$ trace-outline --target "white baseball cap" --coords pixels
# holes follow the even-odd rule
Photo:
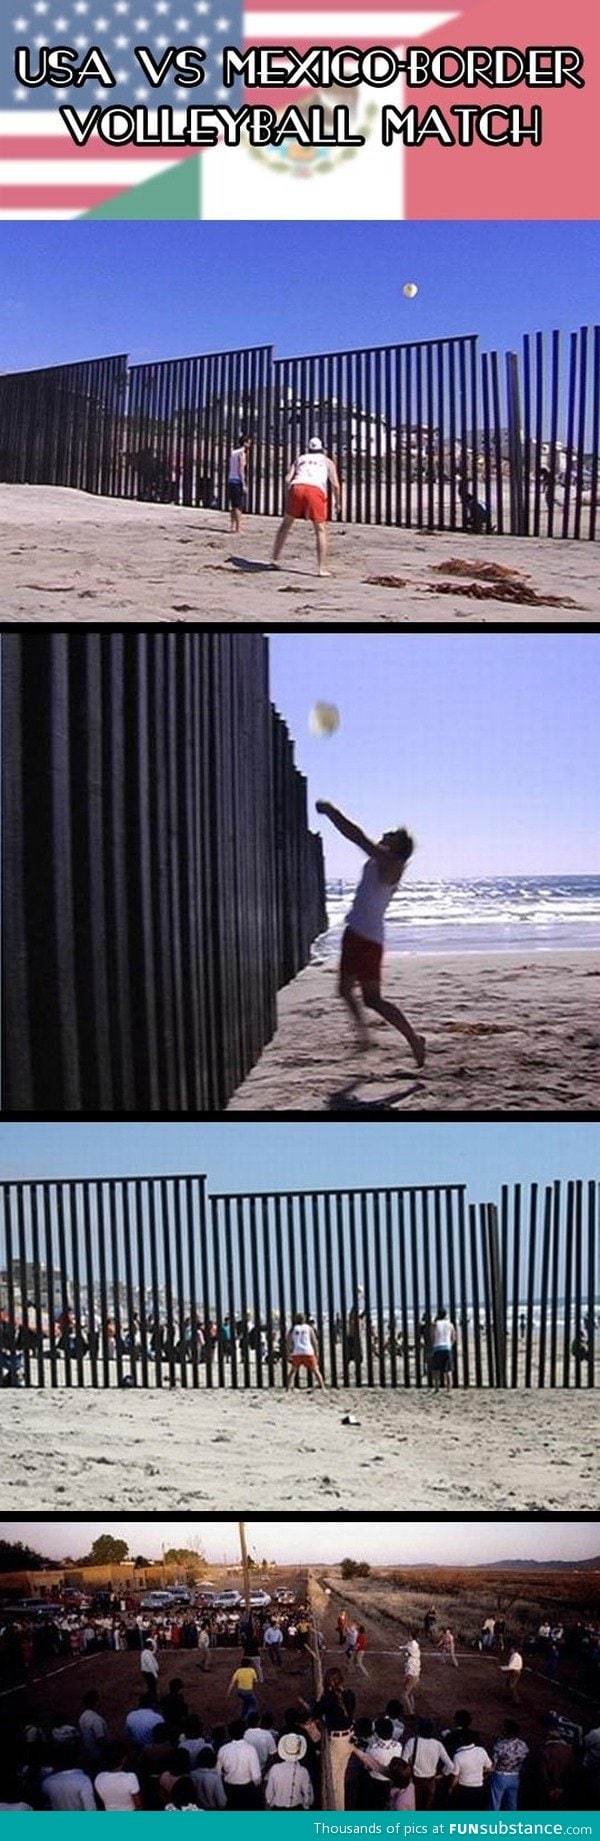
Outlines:
[[[309,440],[309,451],[323,451],[323,443],[321,438],[315,436]]]

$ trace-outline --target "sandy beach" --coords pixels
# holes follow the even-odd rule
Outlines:
[[[231,539],[224,512],[93,497],[71,489],[1,485],[0,518],[3,556],[2,620],[84,621],[257,622],[261,625],[358,622],[388,625],[421,624],[503,625],[540,619],[545,625],[596,624],[600,610],[597,547],[590,542],[442,534],[339,524],[331,528],[331,580],[316,577],[312,533],[304,528],[292,534],[279,572],[269,568],[276,519],[248,518],[240,538]]]
[[[385,1023],[372,1019],[370,1052],[360,1053],[336,993],[336,970],[334,962],[310,965],[279,997],[277,1034],[229,1104],[228,1112],[312,1111],[333,1113],[480,1112],[598,1112],[600,1086],[600,953],[541,953],[528,959],[516,952],[486,956],[475,954],[388,956],[384,970],[384,993],[403,1007],[416,1028],[427,1036],[427,1060],[419,1073],[402,1039]]]
[[[292,1513],[300,1509],[340,1514],[370,1509],[391,1510],[593,1510],[597,1507],[600,1464],[597,1437],[597,1398],[594,1393],[519,1393],[457,1392],[448,1399],[429,1393],[336,1391],[325,1395],[231,1394],[72,1392],[15,1394],[5,1402],[0,1439],[4,1511],[226,1511],[242,1504],[245,1512]],[[356,1428],[341,1424],[348,1411],[360,1421]]]

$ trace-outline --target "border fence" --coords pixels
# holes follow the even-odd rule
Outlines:
[[[3,1383],[33,1386],[171,1386],[242,1389],[278,1387],[288,1381],[287,1336],[297,1310],[310,1314],[318,1336],[322,1368],[330,1387],[423,1388],[431,1384],[431,1324],[438,1308],[448,1310],[456,1326],[455,1383],[462,1388],[594,1387],[597,1377],[598,1187],[597,1183],[503,1188],[499,1205],[471,1203],[463,1185],[207,1196],[204,1176],[15,1182],[0,1184],[0,1312]]]
[[[275,1030],[277,989],[308,962],[312,940],[327,927],[322,842],[308,831],[306,783],[295,767],[292,741],[269,700],[267,640],[259,634],[131,632],[5,633],[2,654],[3,866],[3,1103],[6,1112],[220,1112]]]
[[[254,438],[248,480],[250,511],[270,515],[282,513],[286,471],[317,431],[342,472],[348,518],[353,522],[440,530],[495,529],[500,533],[595,540],[598,530],[600,419],[600,325],[583,327],[567,337],[557,331],[524,335],[520,353],[481,352],[476,335],[276,360],[270,345],[129,367],[125,356],[0,378],[1,476],[6,481],[79,487],[108,495],[206,507],[226,505],[229,453],[244,433]]]

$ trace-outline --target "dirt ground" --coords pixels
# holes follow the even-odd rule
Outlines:
[[[361,622],[386,625],[466,622],[473,626],[543,620],[543,624],[597,623],[599,612],[597,545],[584,541],[475,537],[465,532],[443,533],[340,524],[331,528],[331,578],[317,578],[312,533],[305,528],[292,533],[279,571],[271,570],[270,559],[277,522],[274,518],[248,517],[240,537],[231,540],[225,512],[94,497],[71,489],[44,486],[1,485],[0,520],[3,558],[2,620],[163,621],[174,623],[248,622],[302,626],[311,623]]]
[[[445,1727],[451,1724],[456,1707],[468,1707],[485,1746],[490,1743],[510,1711],[505,1678],[499,1670],[507,1655],[485,1654],[458,1647],[458,1669],[444,1664],[434,1645],[420,1638],[422,1657],[421,1686],[417,1701],[417,1712],[431,1717]],[[357,1697],[357,1716],[379,1714],[389,1699],[398,1696],[401,1674],[398,1651],[409,1633],[409,1623],[395,1623],[370,1606],[369,1582],[353,1581],[348,1593],[342,1581],[328,1571],[326,1579],[333,1589],[323,1627],[326,1643],[324,1666],[334,1666],[341,1656],[335,1622],[342,1606],[364,1624],[368,1640],[365,1664],[371,1675],[368,1681],[342,1659],[342,1667]],[[536,1658],[524,1670],[521,1703],[516,1715],[529,1745],[540,1744],[546,1715],[553,1710],[583,1725],[587,1731],[597,1722],[599,1707],[576,1691],[576,1678],[571,1668],[571,1678],[551,1683],[544,1676]],[[494,1588],[490,1584],[488,1609],[494,1609]],[[437,1603],[434,1590],[422,1604]],[[440,1635],[444,1625],[439,1618]],[[402,1608],[399,1594],[398,1611]]]
[[[34,1671],[27,1683],[9,1687],[5,1681],[0,1696],[3,1723],[16,1726],[37,1707],[44,1723],[75,1722],[82,1710],[83,1695],[93,1686],[100,1692],[102,1716],[107,1720],[111,1737],[122,1737],[126,1713],[137,1706],[142,1688],[138,1653],[102,1653],[74,1661],[61,1657]],[[240,1658],[239,1647],[211,1648],[209,1670],[205,1673],[199,1668],[197,1650],[159,1650],[160,1673],[159,1694],[166,1693],[170,1679],[180,1676],[190,1709],[210,1726],[227,1722],[238,1715],[236,1696],[227,1697],[227,1687]],[[313,1697],[312,1658],[285,1648],[281,1670],[269,1664],[267,1657],[264,1663],[265,1682],[256,1689],[261,1712],[272,1711],[276,1725],[287,1708],[295,1704],[298,1695],[310,1703]],[[306,1592],[306,1574],[277,1574],[277,1584],[291,1586],[300,1601]]]

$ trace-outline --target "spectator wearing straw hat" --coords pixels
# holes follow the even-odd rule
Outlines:
[[[265,1785],[265,1802],[267,1808],[283,1811],[300,1809],[307,1810],[313,1806],[314,1794],[309,1774],[302,1761],[306,1755],[307,1745],[305,1737],[299,1733],[285,1732],[277,1743],[278,1759],[269,1768]]]

